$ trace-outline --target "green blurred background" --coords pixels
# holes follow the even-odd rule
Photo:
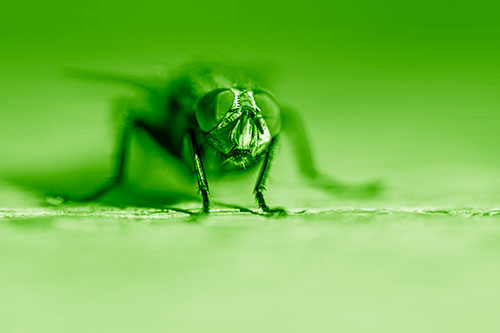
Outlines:
[[[109,158],[113,150],[114,133],[110,107],[115,96],[132,92],[119,87],[82,81],[63,75],[64,68],[83,68],[149,75],[165,73],[183,61],[206,57],[250,63],[262,69],[274,80],[275,92],[282,102],[295,106],[304,114],[319,164],[333,176],[352,181],[371,178],[384,179],[391,190],[387,194],[399,204],[444,204],[453,197],[452,204],[466,205],[481,204],[495,205],[500,178],[497,167],[500,156],[496,149],[499,138],[496,129],[498,121],[499,81],[498,5],[492,2],[461,3],[457,2],[361,2],[356,4],[345,1],[330,3],[313,2],[301,4],[257,2],[247,3],[214,3],[168,4],[161,2],[125,3],[68,3],[52,2],[5,5],[1,13],[1,120],[0,174],[33,174],[37,180],[44,171],[68,171],[91,164],[98,168],[87,173],[87,177],[105,177]],[[276,181],[287,182],[290,160],[284,159],[282,172],[276,172]],[[88,187],[100,179],[84,182]]]
[[[359,208],[492,209],[499,206],[500,194],[499,150],[500,90],[499,2],[416,1],[250,2],[71,2],[31,2],[2,4],[0,12],[0,205],[4,212],[43,209],[45,190],[88,191],[108,176],[115,135],[111,107],[116,96],[134,94],[123,87],[76,80],[62,74],[65,68],[94,69],[141,75],[165,73],[186,60],[208,57],[250,64],[271,77],[278,98],[303,113],[320,169],[340,179],[353,182],[382,179],[387,189],[381,197],[368,200],[334,197],[307,188],[298,180],[286,142],[272,174],[269,196],[271,202],[291,208]],[[382,331],[498,331],[493,320],[498,289],[498,221],[494,217],[426,216],[407,214],[386,217],[351,213],[268,221],[246,217],[211,218],[193,226],[174,220],[121,220],[104,218],[20,218],[3,220],[1,225],[2,293],[0,326],[4,332],[109,331],[330,331],[353,332]],[[249,190],[236,198],[230,193],[241,192],[239,185],[216,184],[215,198],[253,206],[250,190],[253,181],[249,176],[242,181]]]

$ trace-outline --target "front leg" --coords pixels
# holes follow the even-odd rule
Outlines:
[[[275,152],[277,148],[278,141],[278,137],[272,138],[272,140],[268,151],[265,156],[261,171],[254,190],[255,196],[259,206],[265,213],[282,215],[286,215],[286,211],[282,208],[270,208],[267,204],[263,192],[267,189],[265,187],[272,160],[273,160]]]
[[[194,132],[190,131],[189,134],[189,138],[191,149],[192,158],[195,171],[197,178],[198,185],[198,189],[200,192],[202,197],[203,207],[202,209],[203,213],[208,214],[209,212],[210,201],[209,200],[209,189],[206,175],[203,166],[200,155],[198,146],[196,142]]]

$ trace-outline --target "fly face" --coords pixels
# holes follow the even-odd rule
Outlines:
[[[227,157],[227,161],[241,168],[245,168],[255,163],[260,156],[267,150],[272,138],[279,133],[281,126],[280,110],[278,104],[270,94],[264,91],[256,90],[218,89],[211,92],[201,98],[196,108],[196,117],[201,128],[205,132],[207,139],[212,146]]]

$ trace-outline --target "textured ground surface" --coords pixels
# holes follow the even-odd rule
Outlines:
[[[284,219],[269,219],[246,214],[232,214],[229,210],[217,211],[215,216],[197,219],[158,209],[126,209],[81,207],[0,210],[0,249],[2,297],[0,301],[1,323],[4,332],[136,332],[140,331],[207,332],[235,331],[246,332],[267,331],[424,332],[496,332],[499,328],[497,319],[500,288],[500,218],[498,210],[462,210],[452,211],[340,209],[301,213]]]

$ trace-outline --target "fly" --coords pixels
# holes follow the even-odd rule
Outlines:
[[[271,208],[267,203],[264,194],[269,173],[282,134],[287,134],[294,149],[298,166],[303,176],[315,186],[335,192],[352,191],[352,187],[346,186],[333,180],[317,171],[313,161],[302,118],[292,109],[280,104],[272,94],[258,85],[255,80],[242,71],[217,64],[191,64],[184,67],[168,80],[147,81],[136,80],[121,76],[82,72],[83,76],[124,82],[139,88],[146,93],[147,108],[153,111],[148,114],[132,101],[122,109],[125,121],[117,147],[117,157],[113,174],[109,181],[83,200],[88,201],[97,199],[122,183],[125,178],[127,159],[131,134],[138,129],[144,131],[166,151],[194,170],[202,203],[202,213],[210,213],[210,191],[205,166],[209,166],[210,173],[219,174],[236,171],[244,171],[253,166],[261,164],[260,172],[254,187],[254,195],[259,207],[264,213],[281,215],[287,213],[281,208]],[[378,189],[376,184],[357,186],[358,193],[375,193]]]

